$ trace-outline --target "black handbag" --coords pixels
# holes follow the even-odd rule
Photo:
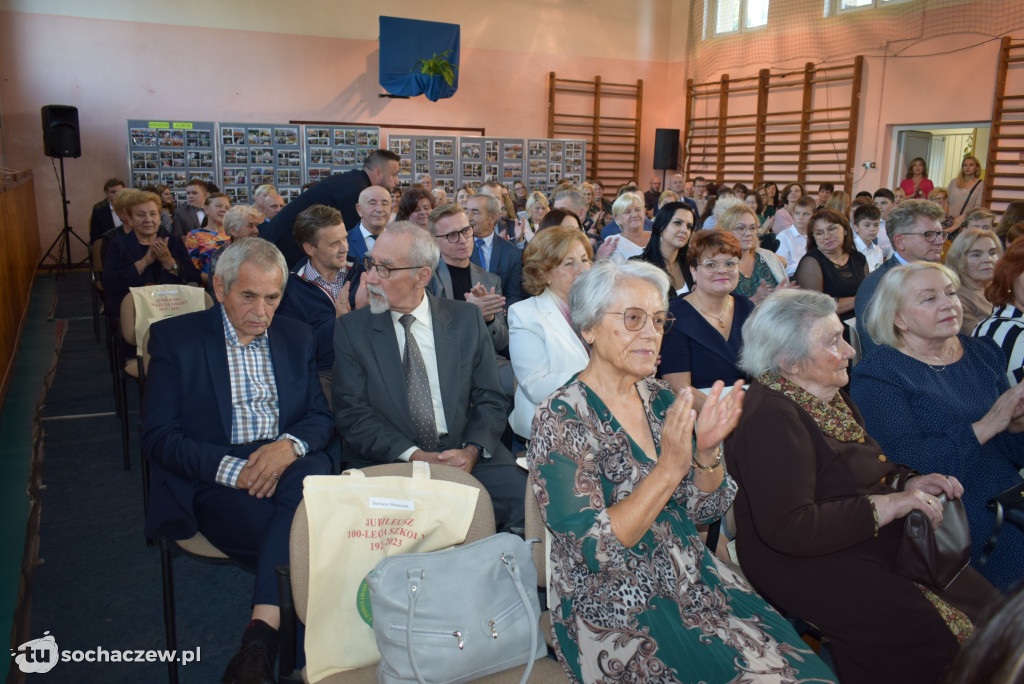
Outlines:
[[[979,568],[984,566],[995,549],[1003,529],[1004,521],[1009,521],[1024,530],[1024,482],[1021,482],[988,500],[987,508],[995,513],[995,521],[992,532],[985,544],[977,564]]]
[[[944,590],[950,585],[968,564],[971,554],[971,540],[966,512],[960,499],[948,500],[942,495],[936,498],[943,507],[943,522],[938,529],[933,529],[930,521],[924,513],[916,509],[906,516],[896,559],[895,572],[923,585]]]

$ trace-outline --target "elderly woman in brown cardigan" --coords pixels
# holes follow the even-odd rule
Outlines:
[[[958,499],[964,491],[958,480],[939,474],[920,475],[905,466],[889,462],[877,442],[865,433],[863,419],[841,388],[848,382],[847,365],[855,352],[842,338],[843,328],[831,297],[815,291],[791,290],[775,293],[759,306],[744,325],[741,366],[752,381],[738,428],[724,443],[728,469],[740,488],[735,503],[738,557],[744,572],[757,590],[776,605],[818,627],[828,638],[842,683],[935,683],[973,628],[972,621],[999,593],[970,567],[945,590],[920,585],[892,571],[905,517],[917,508],[937,527],[942,521],[939,494]]]

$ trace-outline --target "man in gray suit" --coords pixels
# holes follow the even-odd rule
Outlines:
[[[856,326],[864,356],[877,346],[868,333],[865,326],[870,301],[882,278],[890,269],[915,261],[938,262],[946,235],[940,223],[946,215],[939,205],[929,200],[906,200],[890,212],[886,225],[894,250],[893,255],[866,278],[858,289],[855,301]]]
[[[184,238],[190,231],[200,228],[205,216],[204,206],[209,193],[206,182],[198,178],[192,178],[186,185],[186,195],[187,201],[186,205],[177,207],[172,215],[172,235]]]
[[[473,474],[490,493],[499,527],[522,527],[526,477],[501,441],[507,415],[507,401],[499,382],[493,343],[480,309],[471,303],[433,297],[425,291],[440,256],[437,240],[410,222],[397,222],[387,227],[376,240],[363,275],[370,305],[338,319],[335,329],[333,403],[338,429],[344,440],[342,458],[352,467],[416,460],[457,467]]]

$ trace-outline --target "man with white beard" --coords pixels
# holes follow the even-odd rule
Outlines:
[[[522,529],[526,478],[501,440],[507,416],[507,399],[501,387],[490,334],[479,308],[469,302],[435,298],[425,291],[440,257],[437,241],[421,228],[404,220],[387,226],[364,261],[363,279],[370,304],[336,320],[333,402],[337,427],[343,438],[342,460],[357,468],[399,461],[421,461],[457,467],[471,473],[486,487],[492,499],[498,529]]]

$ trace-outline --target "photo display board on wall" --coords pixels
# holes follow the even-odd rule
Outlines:
[[[456,139],[448,137],[394,135],[388,137],[389,149],[401,157],[399,178],[401,187],[408,187],[420,173],[430,172],[435,184],[446,188],[449,194],[462,185],[478,188],[485,180],[496,180],[510,187],[517,180],[525,180],[530,190],[549,192],[562,178],[571,179],[579,185],[585,177],[585,142],[581,140],[504,138],[462,136]],[[449,149],[449,141],[456,141],[457,160],[454,166],[454,179],[450,173],[451,168],[447,163],[449,156],[445,154]]]
[[[417,177],[428,172],[433,179],[434,187],[443,187],[448,194],[453,194],[458,186],[459,178],[459,170],[457,166],[457,155],[458,139],[453,136],[428,136],[398,135],[389,137],[389,149],[400,156],[399,184],[403,189],[414,183]]]
[[[190,178],[197,178],[216,182],[215,122],[207,122],[131,119],[127,121],[128,127],[128,164],[131,171],[131,186],[135,188],[161,184],[170,187],[178,202],[185,201],[185,185]]]
[[[335,126],[307,125],[303,128],[303,138],[305,142],[306,182],[317,182],[329,176],[361,168],[365,157],[380,146],[380,128],[371,126]]]
[[[231,199],[232,203],[251,203],[255,189],[263,184],[273,184],[286,202],[300,194],[303,178],[303,157],[300,134],[300,126],[290,124],[234,123],[219,123],[220,156],[222,169],[221,188]]]

